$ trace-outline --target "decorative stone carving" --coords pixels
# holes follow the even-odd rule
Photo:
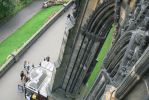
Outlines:
[[[136,63],[132,69],[129,74],[119,86],[116,91],[116,95],[115,93],[116,96],[119,100],[123,98],[129,91],[141,78],[143,74],[147,72],[149,68],[149,63],[148,65],[149,59],[149,46],[145,51],[141,58],[141,60],[140,60]]]
[[[123,59],[122,60],[122,64],[121,62],[120,67],[118,71],[113,80],[113,82],[114,82],[117,87],[119,83],[120,84],[124,78],[128,75],[132,67],[137,61],[141,56],[142,53],[144,52],[145,48],[144,46],[146,45],[146,37],[147,37],[145,33],[146,32],[140,29],[142,28],[140,28],[135,31],[133,31],[133,34],[130,42],[128,46],[125,54]]]

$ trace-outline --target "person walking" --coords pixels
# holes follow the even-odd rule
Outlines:
[[[29,62],[25,61],[24,62],[24,68],[26,71],[28,75],[30,68]]]
[[[21,82],[23,80],[24,76],[25,76],[24,71],[21,71],[20,75],[21,79]]]
[[[47,55],[46,59],[49,63],[50,60],[50,57],[48,56]]]
[[[24,69],[26,69],[27,63],[26,59],[24,62]]]
[[[66,21],[67,25],[68,27],[69,25],[69,28],[73,27],[74,23],[75,25],[75,20],[73,16],[70,14],[68,14],[67,17],[67,23]]]
[[[24,81],[25,83],[30,79],[28,74],[24,76]]]
[[[72,21],[70,13],[69,15],[68,13],[67,18],[71,21]]]

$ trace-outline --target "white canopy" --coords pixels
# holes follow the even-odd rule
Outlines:
[[[36,93],[38,93],[39,90],[39,93],[45,97],[47,97],[49,93],[49,91],[53,90],[52,89],[54,78],[56,70],[56,69],[53,63],[47,61],[43,61],[41,64],[41,66],[38,66],[31,69],[29,73],[30,77],[30,81],[27,82],[25,86],[26,86],[26,88]]]

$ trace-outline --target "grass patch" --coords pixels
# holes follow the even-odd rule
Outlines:
[[[28,21],[22,26],[18,29],[10,36],[6,39],[0,43],[0,66],[2,66],[7,59],[7,57],[13,52],[18,50],[16,49],[19,49],[33,34],[37,32],[40,27],[43,26],[44,23],[51,17],[48,17],[59,11],[62,7],[61,5],[57,6],[54,6],[49,8],[43,9],[40,11]]]
[[[112,35],[114,31],[114,26],[113,26],[110,31],[106,39],[100,52],[97,58],[97,61],[99,62],[97,62],[93,71],[86,85],[88,89],[92,89],[91,88],[95,80],[101,69],[103,61],[108,51],[110,46],[111,46],[112,40]]]

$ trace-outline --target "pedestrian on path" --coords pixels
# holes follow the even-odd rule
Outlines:
[[[20,75],[21,79],[21,82],[23,80],[24,76],[25,76],[24,71],[21,71]]]
[[[46,59],[49,63],[50,60],[50,57],[48,56],[47,55]]]
[[[18,91],[20,92],[24,92],[24,86],[20,84],[18,84]]]
[[[69,15],[68,13],[67,18],[71,21],[72,21],[70,13]]]
[[[24,62],[24,69],[26,69],[27,63],[26,59]]]
[[[24,68],[26,71],[28,75],[30,68],[29,62],[25,61],[24,62]]]
[[[28,80],[27,76],[25,74],[24,78],[24,82],[25,84]]]
[[[74,23],[75,25],[75,20],[74,15],[73,17],[70,13],[69,15],[68,13],[67,18],[71,23],[73,27]]]

